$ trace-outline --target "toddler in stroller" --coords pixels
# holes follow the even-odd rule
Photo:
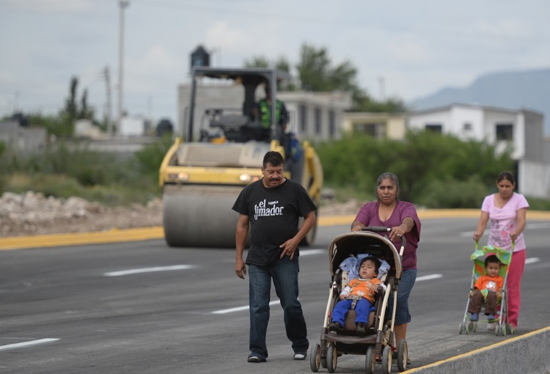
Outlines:
[[[470,295],[470,301],[468,309],[469,317],[470,321],[478,321],[478,315],[485,301],[485,315],[487,315],[488,320],[491,321],[495,319],[497,304],[497,299],[501,298],[504,279],[499,273],[502,264],[498,258],[495,255],[487,256],[484,262],[485,266],[485,275],[480,276],[475,283],[474,288]]]
[[[364,336],[366,333],[366,327],[368,323],[368,315],[373,309],[374,297],[379,287],[386,288],[377,277],[381,263],[378,259],[368,256],[362,259],[359,265],[359,278],[355,278],[350,281],[340,294],[340,300],[335,306],[332,313],[332,322],[329,326],[329,331],[340,333],[344,332],[345,316],[349,310],[355,310],[356,314],[355,322],[356,324],[357,335]]]
[[[388,232],[388,227],[368,226],[359,231],[342,234],[333,240],[329,248],[329,264],[331,279],[327,304],[319,342],[310,346],[310,367],[313,372],[317,372],[321,366],[332,373],[336,370],[338,357],[347,354],[364,355],[366,374],[373,374],[377,364],[381,364],[383,373],[387,374],[391,373],[392,363],[396,361],[399,372],[406,370],[408,362],[408,347],[405,339],[395,342],[394,330],[397,292],[402,273],[401,257],[405,246],[405,240],[403,236],[400,251],[397,250],[389,239],[379,234]],[[354,301],[343,300],[341,295],[352,294],[356,283],[361,282],[355,278],[371,278],[364,284],[363,293],[372,295],[374,301],[372,305],[363,296],[357,297],[366,307],[367,312],[347,308]],[[370,274],[361,273],[359,263],[364,268],[371,267]],[[393,296],[393,308],[389,309],[390,296]],[[371,282],[367,292],[367,282]],[[376,270],[377,262],[381,263]]]
[[[477,331],[478,323],[488,323],[487,329],[491,331],[495,331],[496,335],[504,336],[508,333],[512,334],[514,332],[513,325],[508,324],[507,293],[506,283],[512,256],[512,252],[498,247],[490,246],[485,246],[479,250],[477,241],[476,247],[470,258],[473,262],[473,269],[469,295],[459,333],[463,334]],[[484,303],[485,305],[485,313],[487,316],[487,320],[480,320],[479,314]]]

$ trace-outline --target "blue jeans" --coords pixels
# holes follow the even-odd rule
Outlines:
[[[288,255],[269,266],[261,266],[249,265],[248,269],[249,277],[250,330],[249,347],[251,353],[267,358],[266,335],[270,313],[270,303],[271,280],[272,280],[284,311],[284,320],[287,337],[292,343],[293,352],[307,352],[309,345],[306,325],[301,305],[298,299],[298,279],[299,265],[297,256],[291,261]]]
[[[352,304],[354,300],[350,299],[340,300],[335,306],[332,312],[332,322],[338,322],[342,325],[346,324],[345,323],[345,318],[347,313],[351,308]],[[371,309],[371,304],[369,300],[363,298],[358,300],[355,307],[356,315],[355,323],[361,322],[368,323],[368,317],[370,313]]]
[[[399,284],[397,294],[397,305],[395,319],[395,325],[399,325],[409,323],[411,320],[408,304],[408,300],[416,279],[417,273],[417,269],[410,269],[403,271],[401,279]],[[391,318],[393,306],[393,297],[394,293],[392,292],[390,296],[386,316],[386,318]]]

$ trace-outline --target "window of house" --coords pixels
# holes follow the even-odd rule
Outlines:
[[[442,124],[426,124],[425,127],[426,130],[434,133],[441,134],[442,134]]]
[[[300,118],[300,132],[302,133],[306,133],[307,131],[307,108],[305,105],[301,105],[299,106]]]
[[[496,127],[496,137],[497,141],[508,141],[513,140],[513,124],[498,124],[497,122]]]
[[[321,122],[321,110],[320,108],[316,108],[315,111],[315,133],[317,134],[321,134],[321,127],[322,129]]]
[[[465,122],[463,125],[463,130],[468,131],[472,130],[472,123],[468,122]]]

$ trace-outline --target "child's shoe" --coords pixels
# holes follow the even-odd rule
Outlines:
[[[344,330],[343,326],[338,322],[334,322],[330,324],[329,325],[328,327],[329,331],[330,331],[338,333],[342,333]]]
[[[356,331],[357,335],[360,336],[365,336],[366,334],[366,325],[364,322],[360,322],[357,324]]]
[[[471,313],[469,317],[469,320],[474,322],[478,321],[479,317],[478,318],[478,314],[474,313]]]
[[[488,320],[491,321],[495,320],[496,318],[495,319],[495,315],[492,314],[488,314],[487,317]]]

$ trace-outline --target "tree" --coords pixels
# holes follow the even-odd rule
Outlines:
[[[352,97],[353,105],[350,111],[387,112],[393,113],[405,111],[405,106],[401,99],[393,98],[383,101],[378,101],[370,97],[367,92],[360,88],[357,82],[358,69],[350,61],[346,61],[334,66],[326,48],[317,48],[307,44],[303,44],[300,51],[300,60],[296,67],[298,75],[298,81],[292,83],[284,89],[291,91],[298,89],[314,92],[323,92],[340,91],[350,93]],[[287,59],[283,57],[272,63],[265,57],[257,56],[245,62],[245,67],[273,67],[290,73],[291,69]]]

